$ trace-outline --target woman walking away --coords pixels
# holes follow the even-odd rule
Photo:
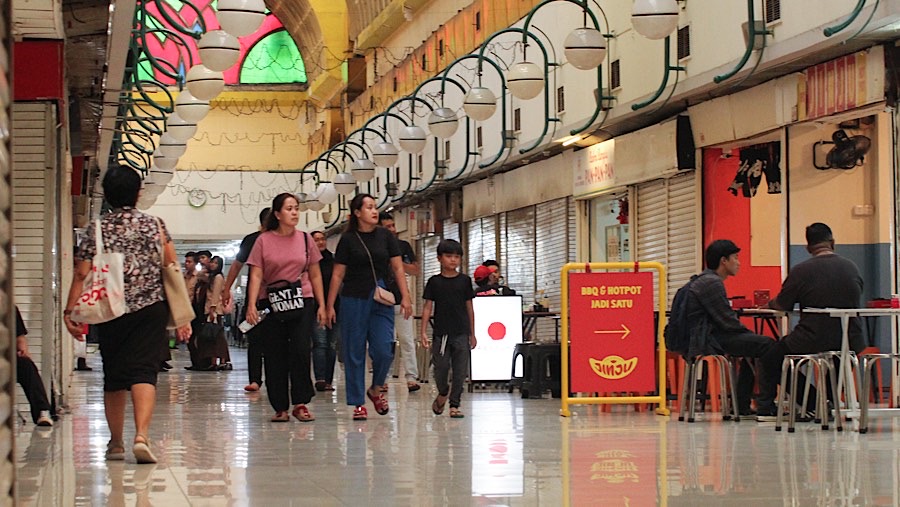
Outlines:
[[[315,418],[306,406],[314,395],[311,377],[311,344],[316,321],[325,324],[325,313],[322,280],[319,262],[322,257],[311,236],[307,233],[296,229],[299,218],[299,203],[292,194],[282,193],[275,197],[270,215],[266,218],[265,231],[257,239],[247,263],[250,267],[246,318],[249,323],[261,326],[257,332],[263,341],[268,398],[275,412],[271,422],[289,422],[291,414],[301,422],[312,422]],[[261,322],[260,311],[264,308],[269,310],[268,316]],[[293,402],[293,409],[289,415],[289,402]]]
[[[105,200],[114,209],[99,220],[100,233],[105,251],[125,254],[124,280],[126,313],[116,319],[97,325],[104,376],[104,401],[106,417],[111,436],[106,453],[106,460],[125,460],[124,436],[125,411],[129,390],[134,408],[135,433],[132,450],[138,463],[155,463],[157,459],[151,450],[148,432],[155,404],[157,375],[160,358],[167,346],[166,325],[169,319],[169,309],[164,299],[159,244],[164,243],[163,256],[166,264],[177,261],[174,247],[163,221],[134,209],[141,187],[141,179],[134,170],[124,165],[109,168],[102,183]],[[97,253],[94,222],[89,225],[76,256],[77,262],[64,314],[65,326],[78,341],[83,341],[82,324],[72,321],[72,312],[83,291],[85,278],[92,269],[92,259]],[[177,329],[178,339],[185,342],[190,336],[190,324]]]
[[[219,256],[214,256],[209,260],[208,287],[205,308],[206,321],[222,326],[225,307],[223,301],[224,284],[223,267],[223,259]],[[210,366],[208,370],[233,370],[230,360],[230,352],[228,348],[228,344],[224,331],[215,334],[214,341],[207,346]]]
[[[353,420],[367,420],[364,394],[372,401],[377,412],[384,416],[389,410],[389,405],[380,388],[385,382],[392,359],[394,313],[393,304],[381,297],[376,288],[386,289],[385,281],[391,271],[401,296],[400,302],[403,318],[408,319],[411,314],[411,304],[405,280],[399,244],[395,236],[386,229],[377,226],[379,215],[374,198],[368,194],[358,194],[350,203],[350,219],[337,247],[328,298],[327,319],[330,326],[336,319],[334,304],[339,292],[341,300],[340,324],[347,404],[354,407]],[[366,390],[365,380],[366,368],[365,356],[367,344],[373,367],[372,385]]]

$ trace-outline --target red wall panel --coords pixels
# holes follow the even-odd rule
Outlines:
[[[64,87],[63,58],[64,48],[62,41],[28,41],[14,42],[13,55],[13,84],[14,100],[18,101],[44,99],[62,99]]]

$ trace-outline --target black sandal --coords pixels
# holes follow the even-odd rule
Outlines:
[[[447,397],[442,396],[438,395],[433,402],[432,406],[432,410],[435,415],[442,415],[446,405]],[[438,401],[443,397],[443,403]]]

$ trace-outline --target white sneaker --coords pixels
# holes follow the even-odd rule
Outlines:
[[[53,422],[51,417],[49,411],[45,410],[40,412],[40,414],[36,424],[40,427],[53,427]]]

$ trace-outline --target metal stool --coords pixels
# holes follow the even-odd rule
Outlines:
[[[683,381],[682,400],[679,412],[679,421],[684,421],[685,406],[689,408],[687,422],[691,423],[695,422],[695,410],[697,387],[697,367],[709,359],[719,370],[720,394],[722,398],[722,420],[733,420],[737,423],[740,419],[738,411],[733,371],[733,366],[727,357],[723,355],[710,355],[693,357],[685,360],[687,364]]]
[[[804,412],[807,404],[809,388],[815,378],[817,389],[820,393],[817,399],[816,419],[820,421],[823,415],[825,423],[823,429],[827,429],[827,416],[822,409],[820,413],[821,402],[827,398],[823,389],[824,381],[820,381],[821,368],[819,364],[818,354],[793,354],[784,356],[780,383],[781,389],[775,404],[776,408],[776,414],[775,431],[781,431],[784,408],[787,407],[788,415],[788,432],[794,433],[796,418],[796,404],[799,374],[802,367],[807,365],[813,369],[813,375],[807,375],[807,381],[804,389],[803,404]],[[790,381],[790,390],[786,387]]]
[[[900,359],[900,354],[880,353],[871,353],[860,355],[862,376],[863,378],[862,383],[861,396],[859,397],[860,407],[860,423],[859,432],[865,434],[868,430],[869,391],[870,393],[872,378],[872,368],[877,364],[878,360],[885,359],[895,360]]]

